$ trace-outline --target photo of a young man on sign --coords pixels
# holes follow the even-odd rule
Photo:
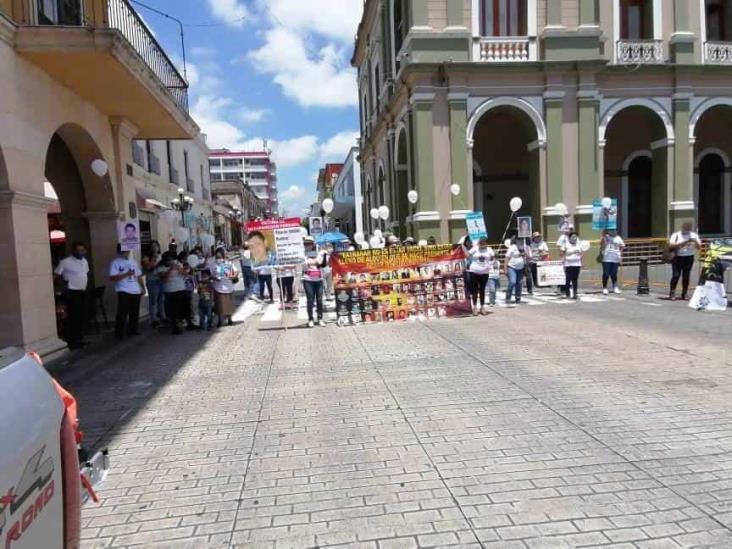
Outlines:
[[[518,238],[531,238],[532,232],[532,219],[529,215],[525,217],[517,217],[518,231]]]

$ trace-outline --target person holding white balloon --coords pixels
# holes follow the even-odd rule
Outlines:
[[[308,236],[304,238],[305,252],[306,261],[303,270],[302,281],[304,290],[306,295],[308,320],[308,327],[312,328],[315,324],[314,309],[317,309],[318,324],[324,327],[325,323],[323,319],[323,274],[322,269],[327,265],[327,254],[323,251],[318,252],[316,249],[314,239]]]
[[[578,300],[578,282],[582,264],[582,257],[587,248],[586,243],[580,242],[577,232],[571,232],[567,237],[567,241],[561,249],[561,253],[565,272],[566,283],[564,287],[565,296],[569,299],[571,290],[571,295],[574,300]]]
[[[519,241],[518,237],[514,234],[511,238],[506,254],[505,258],[508,283],[505,299],[507,305],[510,305],[513,295],[516,304],[521,304],[522,287],[523,279],[526,263],[526,251],[523,245]]]

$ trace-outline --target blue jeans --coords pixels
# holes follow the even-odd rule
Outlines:
[[[149,311],[152,321],[163,321],[166,317],[165,313],[163,285],[162,281],[158,280],[152,280],[147,283],[149,298]]]
[[[606,288],[608,280],[612,281],[613,287],[617,287],[617,282],[619,263],[615,262],[603,262],[602,265],[603,266],[602,283],[603,288]]]
[[[308,321],[314,321],[313,310],[315,307],[317,310],[318,320],[323,319],[323,280],[318,281],[303,281],[303,285],[306,296],[307,304]]]
[[[245,289],[245,297],[249,297],[255,293],[257,281],[257,276],[251,267],[242,267],[242,277]]]
[[[497,290],[500,284],[500,280],[496,278],[488,278],[489,302],[490,305],[495,305],[496,299]]]
[[[203,329],[208,329],[212,328],[213,322],[213,308],[214,304],[212,300],[207,300],[199,299],[199,327]]]
[[[512,295],[515,295],[515,300],[517,304],[521,301],[522,285],[524,269],[515,269],[509,266],[507,271],[508,279],[508,286],[506,292],[506,302],[510,302]]]

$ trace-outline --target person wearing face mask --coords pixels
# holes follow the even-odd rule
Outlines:
[[[513,235],[505,257],[508,282],[505,299],[507,305],[511,304],[512,295],[514,295],[516,304],[521,304],[522,285],[522,281],[524,273],[526,260],[526,252],[522,242],[519,241],[517,236]]]
[[[573,299],[578,300],[578,281],[580,272],[582,265],[582,260],[583,252],[581,248],[578,236],[576,232],[572,232],[568,235],[567,240],[561,250],[566,278],[565,293],[566,297],[570,298],[570,290]]]
[[[121,339],[126,335],[139,335],[138,325],[140,302],[143,291],[143,274],[142,270],[135,260],[129,257],[130,252],[125,250],[118,243],[117,248],[117,256],[111,263],[109,269],[110,280],[114,283],[118,299],[115,326],[115,335],[116,339]]]
[[[221,327],[225,319],[230,327],[233,323],[232,316],[234,312],[233,294],[234,286],[238,280],[239,273],[234,264],[226,258],[225,249],[220,247],[216,250],[215,259],[210,269],[212,274],[214,293],[215,291],[215,306],[218,319],[218,326]]]
[[[488,242],[486,238],[481,238],[476,246],[471,249],[469,253],[470,261],[469,272],[470,270],[470,277],[473,287],[471,293],[473,315],[485,315],[485,291],[493,265],[495,254],[492,248],[488,246]],[[480,308],[478,308],[478,298],[480,301]]]
[[[618,294],[622,293],[617,282],[619,266],[622,258],[622,251],[625,246],[624,242],[615,230],[604,230],[601,242],[601,254],[603,271],[602,278],[603,294],[608,296],[609,292],[607,285],[608,281],[612,282],[614,293]]]
[[[77,349],[84,346],[83,335],[86,318],[86,301],[89,267],[86,257],[86,248],[83,243],[77,241],[72,244],[72,254],[59,262],[54,272],[54,276],[57,280],[61,280],[65,283],[64,299],[67,309],[67,318],[64,330],[64,337],[70,349]]]

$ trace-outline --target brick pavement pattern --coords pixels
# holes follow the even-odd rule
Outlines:
[[[489,317],[344,328],[278,330],[277,326],[250,321],[211,335],[151,336],[111,362],[81,368],[66,379],[78,396],[87,433],[94,445],[109,445],[113,469],[100,492],[101,504],[84,507],[84,548],[117,547],[212,548],[351,547],[380,549],[454,546],[515,548],[594,547],[637,548],[732,547],[732,358],[730,316],[701,314],[682,307],[649,308],[630,300],[626,303],[501,310]]]

